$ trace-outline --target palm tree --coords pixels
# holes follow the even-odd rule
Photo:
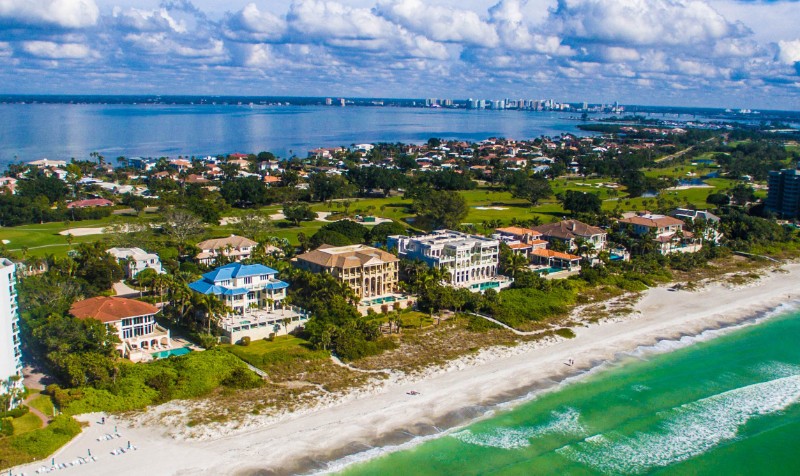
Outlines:
[[[517,272],[524,270],[528,263],[527,258],[522,254],[512,252],[507,255],[504,263],[505,271],[510,272],[512,279],[516,277]]]

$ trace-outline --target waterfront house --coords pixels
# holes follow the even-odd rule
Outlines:
[[[105,324],[116,332],[121,342],[117,347],[122,357],[128,358],[135,362],[152,360],[152,352],[172,349],[172,341],[169,330],[160,326],[156,323],[155,316],[160,310],[154,305],[137,300],[118,297],[100,296],[76,302],[71,307],[68,313],[79,319],[95,319]]]
[[[387,242],[390,249],[396,249],[401,258],[424,261],[429,267],[441,269],[449,274],[449,283],[456,287],[463,287],[473,291],[483,291],[487,289],[500,289],[510,286],[512,281],[507,277],[498,275],[499,247],[499,240],[476,235],[472,235],[450,230],[439,230],[427,235],[413,237],[398,235],[389,237]]]
[[[127,279],[135,278],[138,273],[149,268],[154,270],[159,274],[164,274],[165,272],[162,267],[159,256],[154,253],[149,253],[142,249],[137,247],[130,248],[114,247],[106,251],[113,256],[122,264],[126,274]]]
[[[363,314],[369,309],[379,310],[382,305],[387,304],[392,306],[396,304],[404,309],[412,303],[409,297],[399,293],[398,287],[399,259],[391,253],[364,245],[359,244],[339,247],[324,245],[312,251],[299,255],[292,260],[293,266],[315,273],[326,273],[351,287],[359,299],[358,308]]]
[[[573,251],[578,249],[578,242],[582,241],[592,248],[586,255],[592,256],[606,248],[607,234],[603,229],[572,219],[552,223],[534,227],[532,229],[542,234],[542,238],[550,242],[561,242],[566,244],[567,250]]]
[[[534,270],[539,271],[545,271],[548,273],[552,273],[564,271],[572,272],[581,270],[580,262],[582,258],[580,256],[548,249],[535,249],[530,253],[531,261]]]
[[[662,254],[668,254],[678,252],[696,252],[702,248],[702,244],[697,241],[693,233],[684,229],[685,223],[678,218],[662,215],[649,213],[620,219],[619,223],[629,226],[633,234],[643,236],[652,233],[653,239],[657,245],[658,251]]]
[[[261,264],[246,265],[239,263],[231,263],[204,274],[201,279],[189,284],[190,289],[200,294],[207,295],[212,294],[218,297],[230,311],[224,315],[220,315],[220,327],[231,342],[237,342],[243,337],[254,339],[289,333],[305,324],[309,316],[301,309],[283,304],[289,284],[277,278],[277,271]]]

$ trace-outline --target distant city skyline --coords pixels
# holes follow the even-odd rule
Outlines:
[[[33,94],[150,94],[432,98],[556,98],[561,101],[700,107],[800,110],[800,34],[795,23],[800,13],[799,1],[673,0],[434,0],[294,0],[290,2],[186,0],[6,0],[0,4],[0,93]]]

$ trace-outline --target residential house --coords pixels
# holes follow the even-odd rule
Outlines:
[[[114,247],[106,251],[113,256],[124,265],[125,274],[128,279],[134,278],[142,271],[149,268],[154,270],[159,274],[164,274],[165,272],[162,267],[159,256],[154,253],[149,253],[142,249],[137,247],[130,248]]]
[[[9,177],[0,177],[0,189],[4,188],[12,195],[16,193],[17,178]]]
[[[212,265],[219,255],[227,257],[232,261],[238,262],[242,260],[250,257],[258,243],[248,238],[233,234],[228,237],[206,240],[197,244],[197,247],[202,251],[194,258],[200,263],[206,265]]]
[[[136,300],[117,297],[100,296],[76,302],[71,307],[68,313],[79,319],[96,319],[115,331],[121,342],[116,346],[121,356],[136,362],[152,360],[151,352],[172,349],[172,340],[169,330],[158,325],[154,316],[161,310],[152,304]]]
[[[80,200],[71,202],[66,205],[68,209],[77,208],[103,207],[114,206],[113,202],[109,200],[101,198],[97,198],[93,199]]]
[[[694,252],[698,251],[702,248],[702,244],[698,243],[694,236],[690,231],[684,230],[685,223],[680,219],[668,216],[648,213],[627,218],[620,219],[618,223],[630,225],[633,234],[641,236],[646,235],[649,233],[653,233],[653,239],[657,244],[658,249],[661,254],[668,254],[678,252]]]
[[[499,240],[448,230],[439,230],[427,235],[412,237],[400,235],[390,236],[387,243],[390,249],[396,249],[401,258],[424,261],[429,267],[441,269],[449,274],[451,285],[481,292],[487,289],[500,289],[510,286],[512,280],[498,274],[499,248]]]
[[[201,279],[189,284],[190,289],[200,294],[217,296],[232,313],[217,316],[220,320],[220,327],[232,344],[244,337],[258,339],[276,335],[287,334],[304,325],[309,316],[301,309],[283,304],[289,285],[277,278],[277,271],[261,264],[247,265],[239,263],[231,263],[204,274]]]
[[[339,247],[324,245],[312,251],[299,255],[292,260],[293,266],[315,273],[326,273],[332,275],[339,281],[349,285],[355,292],[359,300],[358,307],[363,314],[369,309],[379,310],[381,305],[386,304],[392,306],[396,304],[403,308],[411,305],[411,300],[406,296],[399,293],[398,285],[399,259],[391,253],[364,245],[359,244]]]
[[[535,249],[530,253],[531,261],[537,271],[543,271],[549,274],[564,271],[579,271],[581,268],[580,264],[581,256],[571,254],[547,249]]]
[[[599,252],[605,250],[607,241],[607,233],[601,228],[589,225],[574,219],[570,219],[534,227],[532,229],[542,234],[542,238],[550,242],[562,242],[566,245],[567,250],[573,251],[578,249],[579,242],[583,242],[592,249],[585,254],[588,256],[594,256]]]

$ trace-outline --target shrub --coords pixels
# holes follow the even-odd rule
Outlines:
[[[233,370],[222,382],[223,385],[231,388],[244,389],[248,389],[260,387],[263,383],[263,380],[256,374],[248,369],[240,367]]]
[[[240,341],[240,345],[245,346],[249,346],[251,342],[251,338],[248,336],[244,336]]]
[[[569,328],[560,328],[554,331],[554,333],[559,336],[564,338],[569,339],[576,337],[576,336],[573,330]]]
[[[11,410],[4,412],[0,412],[0,418],[4,418],[8,417],[13,418],[18,418],[28,413],[30,409],[26,406],[19,406]]]

